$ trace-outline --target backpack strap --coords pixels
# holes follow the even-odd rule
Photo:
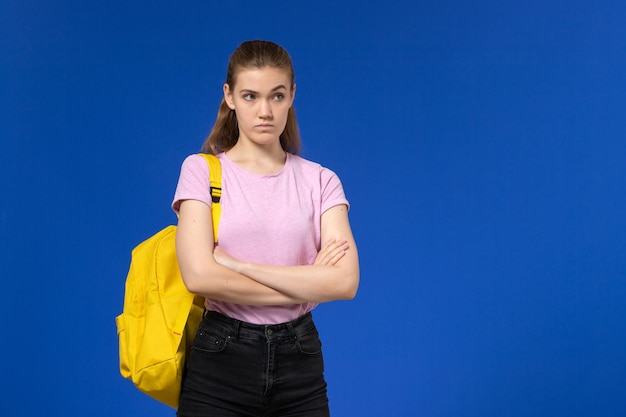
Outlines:
[[[221,215],[221,207],[220,200],[222,193],[221,182],[222,184],[222,178],[221,165],[219,160],[215,155],[202,153],[200,155],[204,157],[207,162],[209,169],[210,190],[212,201],[212,206],[211,204],[214,241],[216,244],[218,241],[218,228]]]

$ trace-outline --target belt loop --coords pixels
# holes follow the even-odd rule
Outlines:
[[[297,340],[297,334],[295,329],[294,328],[293,323],[295,322],[291,321],[286,323],[290,333],[291,338],[295,340],[296,338]]]
[[[239,320],[234,319],[233,322],[233,338],[238,339],[239,337],[239,332],[241,324],[241,321]]]

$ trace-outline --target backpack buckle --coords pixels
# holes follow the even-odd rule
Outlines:
[[[215,187],[211,186],[210,188],[211,198],[212,198],[212,202],[217,204],[218,203],[220,202],[221,194],[221,188],[219,187]]]

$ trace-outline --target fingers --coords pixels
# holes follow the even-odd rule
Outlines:
[[[345,240],[337,240],[333,239],[325,243],[322,247],[315,260],[314,265],[321,265],[332,266],[336,264],[345,254],[349,247]]]
[[[344,250],[337,250],[330,254],[330,258],[327,261],[325,265],[329,266],[333,266],[334,265],[345,255],[346,251]]]

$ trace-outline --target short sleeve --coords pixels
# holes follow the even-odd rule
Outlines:
[[[209,175],[209,170],[208,165],[202,156],[195,154],[189,156],[183,161],[177,186],[172,204],[172,208],[177,215],[179,211],[181,202],[185,200],[195,200],[202,201],[210,207],[211,203]]]
[[[321,213],[323,213],[327,210],[335,206],[343,204],[350,208],[349,202],[345,196],[344,190],[341,182],[338,176],[332,171],[326,168],[321,168],[321,173],[320,177],[321,181],[321,195],[322,199],[321,204]]]

